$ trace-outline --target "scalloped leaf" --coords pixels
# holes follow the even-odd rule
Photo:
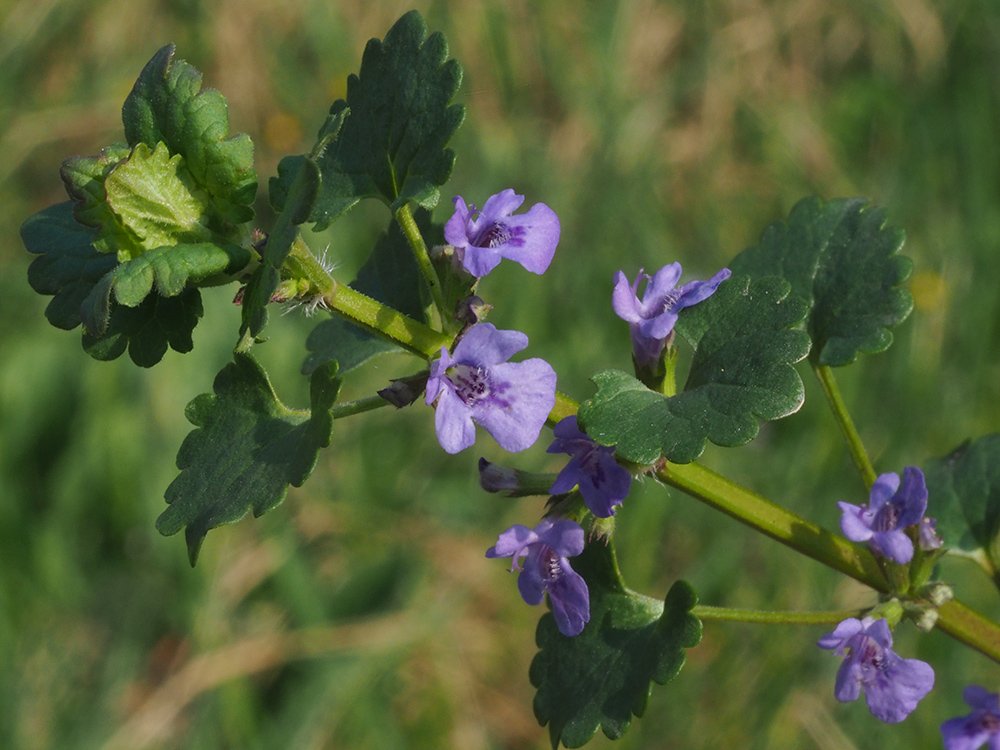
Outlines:
[[[395,221],[391,221],[387,229],[379,238],[373,250],[350,286],[420,322],[427,322],[427,302],[422,293],[425,287],[418,267],[405,237]],[[309,374],[324,363],[337,359],[342,374],[354,369],[380,354],[405,351],[399,347],[341,318],[333,318],[322,322],[311,331],[306,343],[309,353],[302,367],[303,374]],[[443,226],[432,222],[429,211],[418,209],[413,216],[422,235],[429,244],[443,243]]]
[[[929,495],[928,515],[936,517],[938,531],[948,547],[971,553],[981,550],[992,563],[995,570],[1000,570],[1000,434],[995,433],[964,443],[947,456],[926,463],[925,472]]]
[[[810,306],[807,329],[814,344],[813,356],[820,364],[837,367],[852,363],[860,353],[876,353],[886,350],[892,343],[892,328],[904,321],[912,309],[912,297],[904,286],[912,267],[911,261],[898,253],[904,243],[904,232],[887,225],[884,212],[861,199],[837,199],[825,202],[814,197],[801,200],[792,210],[787,220],[774,223],[765,230],[758,244],[741,252],[730,265],[732,272],[756,277],[779,276],[791,283],[794,295]]]
[[[586,579],[590,593],[591,620],[580,635],[571,638],[561,635],[550,612],[542,617],[535,637],[540,650],[531,663],[530,680],[537,689],[533,711],[542,725],[548,724],[553,749],[561,742],[567,747],[579,747],[587,743],[600,728],[609,739],[619,739],[629,727],[633,716],[643,716],[653,683],[665,684],[678,675],[685,661],[685,650],[698,645],[702,635],[702,624],[691,612],[698,598],[686,582],[674,583],[663,602],[626,590],[617,572],[612,546],[592,541],[580,556],[573,558],[572,565]]]
[[[383,40],[371,39],[366,47],[359,75],[348,77],[346,100],[335,101],[320,131],[315,150],[322,174],[322,188],[310,219],[320,230],[364,198],[379,198],[394,211],[409,201],[430,210],[439,202],[439,189],[451,174],[456,155],[445,146],[464,119],[464,106],[450,104],[461,84],[462,68],[456,60],[448,58],[448,47],[442,33],[427,34],[427,26],[418,12],[410,11],[395,23]],[[272,181],[272,192],[280,206],[288,169],[279,168],[279,177]]]
[[[631,375],[615,370],[602,371],[592,378],[599,391],[581,406],[578,415],[588,435],[601,444],[616,446],[616,453],[622,458],[643,465],[653,464],[661,455],[678,464],[693,461],[703,452],[706,439],[725,447],[746,444],[757,435],[760,420],[774,420],[796,412],[804,401],[804,386],[793,365],[809,353],[809,338],[803,331],[791,329],[800,324],[808,310],[804,302],[791,296],[788,282],[772,277],[757,279],[734,276],[722,284],[711,298],[682,312],[677,328],[697,349],[683,391],[669,398],[649,389]]]
[[[213,528],[240,520],[251,510],[256,518],[281,503],[289,485],[300,486],[314,469],[319,449],[329,446],[333,428],[333,408],[340,386],[335,362],[317,370],[311,378],[311,411],[291,410],[279,401],[262,367],[248,355],[240,354],[216,376],[212,394],[201,394],[188,405],[185,416],[196,427],[183,442],[176,461],[181,472],[164,494],[169,507],[157,518],[157,530],[169,536],[184,528],[190,562],[194,566],[206,533]]]
[[[253,162],[253,144],[247,134],[229,135],[228,105],[222,94],[214,89],[201,90],[202,74],[184,60],[175,58],[175,46],[167,45],[159,50],[144,67],[125,102],[122,110],[125,135],[130,147],[142,143],[153,149],[159,141],[165,143],[171,154],[180,154],[195,183],[207,193],[211,217],[217,221],[212,228],[226,235],[229,226],[245,223],[253,218],[252,204],[257,190],[257,180]]]
[[[99,335],[84,331],[83,349],[95,359],[106,361],[116,359],[127,350],[132,361],[140,367],[152,367],[160,361],[169,347],[182,354],[193,349],[192,331],[204,313],[199,289],[188,287],[176,296],[165,298],[155,294],[148,295],[137,307],[127,307],[112,300],[108,304],[107,317],[103,324],[104,332]]]
[[[99,252],[92,246],[97,234],[94,229],[83,226],[74,217],[72,203],[67,201],[39,211],[24,222],[20,230],[22,241],[29,252],[38,255],[29,266],[28,279],[32,288],[39,294],[53,296],[46,309],[45,314],[50,323],[60,329],[71,330],[81,324],[80,307],[96,285],[117,263],[115,256]]]

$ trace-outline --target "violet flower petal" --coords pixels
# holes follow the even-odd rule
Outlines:
[[[558,217],[553,210],[543,203],[534,204],[525,214],[513,215],[524,201],[524,196],[516,194],[511,188],[489,197],[480,212],[468,207],[460,196],[454,198],[455,212],[445,225],[445,240],[459,250],[465,270],[478,278],[485,276],[495,268],[503,258],[514,260],[530,271],[541,275],[551,263],[560,235],[560,225]]]
[[[535,443],[548,416],[555,404],[555,390],[557,377],[553,367],[543,360],[535,358],[516,363],[503,363],[491,367],[493,396],[473,406],[473,416],[493,437],[501,447],[510,452],[516,452],[526,449]]]

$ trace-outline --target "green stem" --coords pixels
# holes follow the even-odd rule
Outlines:
[[[426,245],[413,217],[408,203],[404,203],[396,212],[395,216],[413,252],[414,257],[421,272],[429,288],[434,305],[443,318],[450,317],[450,312],[445,310],[445,304],[440,280],[430,258]]]
[[[335,404],[332,410],[333,419],[339,419],[373,410],[390,405],[388,401],[377,395],[348,402],[344,402]]]
[[[340,284],[331,293],[323,297],[324,304],[330,309],[419,356],[429,360],[437,355],[442,347],[449,348],[452,342],[451,338],[346,285]]]
[[[831,367],[813,362],[813,368],[835,417],[847,442],[851,456],[865,484],[866,488],[870,489],[877,477],[874,469],[840,392]]]
[[[863,614],[863,610],[837,611],[789,612],[731,608],[703,605],[696,605],[690,612],[701,620],[730,621],[754,623],[818,625],[834,625],[847,618],[854,617],[859,617]]]
[[[868,550],[831,533],[737,484],[696,463],[674,464],[664,461],[656,471],[657,478],[777,541],[857,580],[882,593],[889,593],[890,588],[877,562]],[[1000,664],[1000,624],[991,621],[957,600],[953,600],[938,608],[937,628]],[[557,394],[556,404],[549,418],[551,422],[576,412],[578,405],[565,394]]]
[[[889,593],[891,588],[873,556],[865,549],[829,532],[785,509],[697,464],[665,464],[657,472],[658,478],[795,550],[851,577],[882,593]],[[993,660],[1000,663],[1000,624],[992,622],[960,602],[953,600],[938,608],[937,628]]]
[[[655,474],[661,481],[684,491],[697,499],[809,557],[815,559],[880,591],[888,591],[886,580],[875,558],[867,549],[836,535],[696,463],[678,464],[664,462]]]

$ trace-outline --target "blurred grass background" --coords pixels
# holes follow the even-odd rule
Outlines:
[[[620,2],[338,2],[238,0],[8,0],[0,5],[0,424],[0,747],[21,748],[545,748],[547,733],[534,722],[528,678],[537,610],[522,605],[512,578],[482,553],[506,524],[533,521],[541,506],[487,496],[476,486],[475,457],[503,458],[486,436],[468,453],[449,458],[437,447],[427,409],[371,414],[341,423],[314,476],[273,513],[210,533],[197,569],[188,569],[182,538],[161,538],[153,527],[187,425],[182,410],[228,359],[239,319],[229,290],[208,295],[193,354],[171,354],[154,370],[89,360],[72,334],[50,328],[29,285],[17,227],[30,213],[64,198],[57,171],[62,158],[121,139],[119,108],[140,68],[168,40],[230,100],[232,127],[254,137],[262,184],[285,153],[304,151],[370,37],[379,36],[413,4],[446,36],[467,74],[461,95],[470,112],[453,145],[460,157],[437,218],[443,222],[453,192],[477,202],[508,185],[554,207],[564,224],[560,251],[544,280],[502,267],[483,284],[498,325],[528,331],[532,353],[553,361],[563,389],[581,399],[590,393],[587,376],[608,366],[628,367],[628,337],[607,303],[613,273],[682,260],[689,278],[706,278],[806,194],[870,196],[908,236],[916,309],[889,352],[837,373],[880,471],[900,470],[1000,426],[1000,317],[997,256],[1000,236],[1000,6],[988,0]],[[965,711],[959,690],[970,681],[998,687],[997,668],[938,634],[918,639],[909,627],[896,634],[900,652],[932,660],[939,686],[906,723],[892,728],[831,697],[837,660],[814,647],[819,629],[710,624],[678,680],[653,692],[646,715],[618,744],[595,738],[593,748],[802,748],[937,747],[939,721]],[[652,482],[643,484],[620,512],[620,555],[631,586],[657,596],[682,576],[711,604],[806,609],[865,604],[866,591]],[[835,500],[864,497],[811,375],[804,369],[808,400],[801,414],[766,428],[749,449],[707,451],[707,463],[831,528],[837,524]],[[298,371],[312,320],[272,316],[271,342],[258,348],[288,403],[305,403]],[[387,217],[381,206],[363,206],[320,238],[348,280]],[[997,618],[998,598],[970,566],[957,561],[944,568],[962,596]],[[350,383],[348,396],[412,368],[411,361],[383,359]],[[558,468],[539,446],[520,460],[525,468]],[[259,218],[270,219],[262,191]]]

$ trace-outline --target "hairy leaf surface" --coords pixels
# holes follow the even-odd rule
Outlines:
[[[676,677],[685,662],[685,651],[701,642],[702,624],[690,611],[698,601],[694,591],[684,582],[675,583],[663,602],[627,590],[617,572],[612,548],[600,542],[590,542],[581,556],[572,559],[573,567],[586,579],[590,593],[591,619],[580,635],[571,638],[561,635],[550,612],[542,617],[535,637],[540,650],[530,668],[530,680],[537,690],[533,708],[540,724],[548,724],[553,749],[561,742],[567,747],[579,747],[587,743],[600,728],[609,739],[619,739],[629,727],[633,715],[642,717],[654,682],[664,684]]]
[[[445,146],[464,119],[464,107],[450,104],[461,83],[462,71],[457,61],[448,58],[448,45],[440,32],[429,35],[421,15],[413,10],[398,20],[382,40],[371,39],[366,47],[359,74],[348,77],[346,100],[335,101],[320,131],[315,153],[322,173],[322,187],[310,218],[320,230],[364,198],[379,198],[394,211],[408,201],[429,209],[439,202],[439,187],[449,178],[456,156]],[[280,206],[296,157],[288,157],[271,186],[273,198]]]
[[[300,486],[311,473],[320,449],[329,445],[333,427],[332,411],[340,386],[335,363],[316,370],[311,378],[311,411],[292,410],[279,401],[262,367],[248,355],[240,354],[216,376],[212,394],[199,395],[188,406],[186,415],[196,429],[184,440],[176,460],[181,473],[168,487],[165,497],[169,506],[157,519],[157,529],[167,536],[184,529],[190,562],[194,564],[205,536],[210,529],[240,520],[251,510],[256,518],[283,501],[289,485]]]

